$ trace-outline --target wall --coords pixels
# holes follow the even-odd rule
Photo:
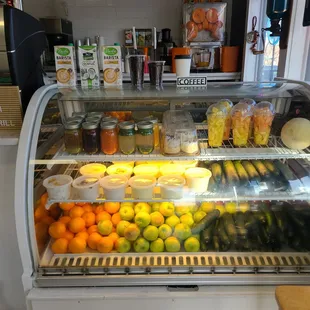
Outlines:
[[[23,5],[24,11],[33,16],[37,18],[44,16],[51,16],[55,15],[55,0],[39,0],[41,1],[35,0],[23,0]]]

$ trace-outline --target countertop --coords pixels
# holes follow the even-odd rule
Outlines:
[[[309,310],[310,308],[310,286],[280,286],[276,288],[276,299],[277,301],[279,306],[279,310]]]
[[[19,141],[20,132],[18,131],[0,131],[0,146],[10,146],[17,145]]]

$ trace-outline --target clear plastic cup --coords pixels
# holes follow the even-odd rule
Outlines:
[[[96,163],[90,163],[92,164],[88,164],[81,167],[79,171],[82,176],[94,176],[99,178],[99,179],[104,177],[106,170],[106,166],[102,164]]]
[[[99,194],[99,177],[93,176],[81,176],[74,180],[72,185],[75,189],[79,197],[79,199],[92,201],[97,199]]]
[[[70,198],[71,192],[71,185],[73,181],[72,177],[68,175],[55,175],[47,178],[43,181],[43,185],[47,190],[49,199],[54,200],[62,201],[63,200],[67,200]]]
[[[239,103],[233,107],[231,111],[232,124],[233,138],[233,144],[236,146],[245,146],[247,143],[250,136],[250,131],[252,116],[253,115],[251,107],[248,104],[244,103]]]
[[[264,101],[266,102],[261,102],[257,104],[254,108],[254,143],[258,145],[267,145],[275,112],[274,107],[270,102]]]
[[[221,105],[217,104],[212,104],[208,109],[207,114],[206,112],[207,117],[208,127],[208,140],[209,146],[214,147],[218,147],[222,146],[227,116],[227,112],[225,107]]]
[[[185,183],[185,178],[181,176],[175,175],[164,175],[166,176],[161,176],[158,180],[158,185],[160,186],[161,196],[164,199],[179,199],[183,198],[183,190]]]
[[[137,89],[142,89],[144,81],[144,75],[145,59],[145,55],[130,55],[126,57],[128,57],[130,69],[130,73],[132,86],[136,88]]]
[[[126,176],[120,175],[111,175],[105,177],[100,180],[100,186],[103,188],[105,197],[108,200],[123,200],[125,197],[125,193],[128,182],[128,180]]]
[[[196,193],[202,193],[207,191],[210,178],[211,178],[212,174],[210,170],[203,168],[190,168],[185,171],[185,175],[188,187],[193,191]]]
[[[254,112],[254,108],[256,104],[256,101],[253,99],[249,98],[245,98],[241,100],[240,99],[239,103],[244,103],[248,104],[251,108],[252,112]],[[253,138],[253,129],[254,117],[252,116],[250,127],[250,131],[249,138]]]
[[[156,178],[152,176],[146,175],[139,175],[133,177],[129,179],[129,185],[131,186],[132,190],[132,197],[135,199],[140,199],[145,200],[154,198],[153,197],[153,190],[156,184]]]
[[[162,87],[163,81],[163,77],[165,61],[150,61],[148,64],[150,79],[150,85],[158,87]]]
[[[225,126],[223,138],[224,141],[228,140],[230,136],[231,126],[231,118],[230,113],[233,106],[233,102],[228,99],[221,99],[218,103],[218,104],[226,109],[227,114],[225,122]]]

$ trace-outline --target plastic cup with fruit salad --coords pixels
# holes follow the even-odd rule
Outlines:
[[[238,102],[240,103],[244,103],[248,104],[251,108],[252,112],[254,112],[254,108],[256,104],[256,101],[250,98],[245,98]],[[254,119],[252,115],[252,118],[250,126],[250,131],[249,138],[253,138],[253,125]]]
[[[222,146],[225,127],[225,123],[227,116],[227,112],[225,107],[218,104],[212,104],[208,109],[207,114],[206,112],[207,117],[208,129],[208,140],[209,146],[214,147],[218,147]]]
[[[252,117],[253,113],[251,107],[246,103],[239,103],[233,107],[231,111],[232,124],[233,138],[233,144],[236,146],[245,146],[247,143],[250,136],[250,132]]]
[[[233,106],[233,103],[228,99],[221,99],[218,103],[219,105],[224,107],[226,110],[227,114],[225,122],[225,127],[224,131],[223,140],[228,140],[230,136],[231,126],[231,119],[230,112]]]
[[[256,105],[254,109],[254,143],[258,145],[267,145],[275,112],[274,110],[274,106],[269,102],[265,101],[266,102],[261,102]]]

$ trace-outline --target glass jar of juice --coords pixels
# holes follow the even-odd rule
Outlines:
[[[119,148],[122,153],[127,155],[135,152],[136,145],[135,132],[135,125],[133,122],[127,121],[119,124],[119,134],[118,138],[119,144]]]
[[[101,135],[100,133],[101,141],[101,150],[104,154],[111,155],[115,154],[118,150],[118,141],[117,124],[113,122],[102,122],[101,125]]]
[[[247,143],[249,138],[251,122],[253,113],[251,108],[248,104],[244,103],[239,103],[233,107],[231,111],[232,124],[233,138],[233,144],[236,146],[245,146]]]
[[[83,128],[82,132],[83,142],[84,151],[89,154],[94,154],[98,152],[99,148],[99,139],[98,134],[99,136],[98,127],[98,123],[84,122],[86,123],[82,123],[82,128]]]
[[[65,150],[70,154],[78,154],[78,153],[82,152],[83,148],[82,141],[82,136],[81,123],[78,121],[73,121],[65,124],[64,138]]]
[[[223,140],[228,140],[230,136],[231,126],[231,118],[230,113],[233,106],[233,103],[228,99],[221,99],[218,103],[219,105],[224,107],[226,110],[227,114],[225,122],[225,127],[224,131]]]
[[[153,117],[149,117],[144,120],[150,122],[153,124],[154,140],[154,146],[157,147],[159,146],[160,142],[160,137],[159,130],[158,119]]]
[[[275,112],[274,107],[271,103],[266,101],[267,102],[261,102],[256,105],[254,109],[254,143],[258,145],[267,145]]]
[[[218,104],[212,104],[208,109],[207,113],[208,131],[208,140],[209,146],[214,147],[218,147],[222,146],[225,127],[226,117],[227,119],[227,113],[226,108]]]
[[[150,122],[146,121],[142,121],[137,124],[138,130],[138,132],[136,136],[136,144],[137,148],[141,154],[151,154],[154,149],[154,137],[153,124]]]

